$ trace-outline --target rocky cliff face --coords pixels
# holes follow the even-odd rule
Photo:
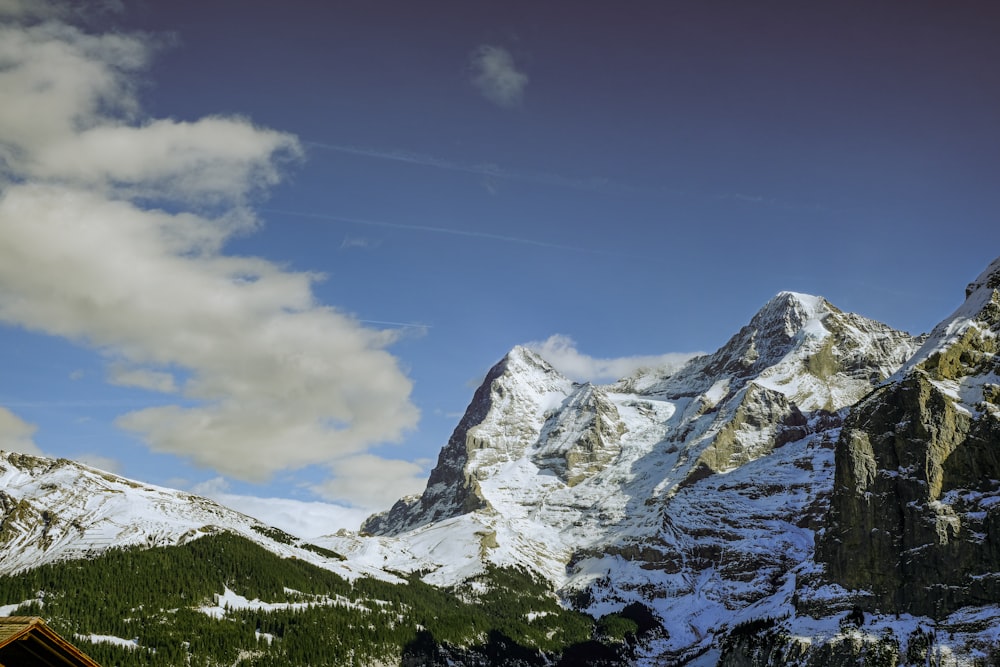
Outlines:
[[[828,524],[819,542],[818,557],[827,564],[830,578],[848,588],[867,591],[863,601],[865,608],[942,617],[966,605],[1000,602],[1000,391],[1000,359],[997,355],[1000,332],[1000,262],[996,262],[968,287],[966,303],[934,330],[925,344],[898,374],[854,408],[837,443],[835,484]]]
[[[516,347],[489,371],[448,442],[441,452],[423,494],[416,497],[401,499],[388,512],[370,517],[362,526],[362,532],[378,535],[392,535],[434,522],[489,508],[479,484],[487,467],[522,456],[528,444],[537,440],[552,409],[559,406],[574,389],[574,383],[559,374],[538,355],[523,347]]]
[[[612,463],[621,452],[621,439],[627,430],[614,403],[603,389],[588,384],[570,395],[562,407],[548,417],[538,437],[539,445],[531,455],[533,461],[541,471],[553,471],[566,485],[571,487],[595,475]]]

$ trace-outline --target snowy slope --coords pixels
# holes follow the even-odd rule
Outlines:
[[[1000,260],[970,285],[968,302],[928,336],[915,338],[869,319],[840,311],[822,298],[789,292],[779,293],[720,349],[677,368],[648,369],[606,386],[571,384],[535,353],[516,347],[488,375],[442,454],[423,496],[400,501],[390,512],[371,518],[364,527],[376,535],[329,538],[327,546],[371,563],[385,562],[402,571],[422,571],[426,581],[447,586],[472,576],[489,563],[527,566],[548,578],[567,601],[600,617],[637,601],[658,613],[666,633],[643,647],[640,664],[708,664],[761,647],[723,641],[741,622],[780,618],[780,637],[803,656],[813,646],[825,645],[848,662],[867,651],[900,650],[930,656],[920,645],[933,627],[948,628],[948,641],[938,641],[933,650],[947,664],[968,664],[988,646],[1000,608],[989,605],[933,620],[923,616],[865,616],[861,625],[846,627],[844,619],[868,593],[831,585],[823,565],[816,562],[816,539],[826,525],[836,472],[835,446],[852,407],[913,369],[935,367],[934,381],[971,415],[995,410],[1000,400],[994,363]],[[950,365],[977,372],[947,372]]]
[[[201,497],[173,490],[139,483],[64,459],[57,460],[0,451],[0,573],[9,573],[51,562],[89,557],[113,547],[136,546],[150,547],[182,544],[207,534],[223,531],[237,533],[284,557],[293,556],[331,570],[349,579],[367,575],[390,580],[399,580],[380,569],[325,557],[296,545],[294,539],[256,520]]]
[[[954,400],[961,410],[972,416],[985,409],[1000,416],[1000,391],[992,388],[1000,386],[1000,364],[996,363],[995,357],[1000,345],[1000,258],[998,258],[972,282],[966,287],[966,299],[955,312],[934,328],[923,345],[900,369],[894,378],[897,382],[916,370],[925,370],[936,387]],[[996,400],[991,400],[992,392],[996,392]]]
[[[768,303],[751,322],[715,354],[696,358],[672,374],[661,376],[654,370],[607,386],[573,384],[532,351],[516,347],[491,371],[442,455],[421,500],[402,501],[389,515],[372,518],[365,529],[384,535],[403,535],[426,524],[474,511],[492,528],[511,523],[522,541],[537,540],[541,545],[530,549],[563,561],[543,565],[544,558],[534,560],[547,571],[565,571],[566,553],[606,540],[609,531],[632,536],[659,525],[659,518],[644,509],[653,500],[670,496],[700,464],[716,472],[727,472],[770,452],[776,440],[799,439],[836,418],[831,414],[853,403],[896,369],[918,347],[913,338],[872,321],[840,312],[820,298],[784,292]],[[454,501],[457,486],[476,501],[464,509]]]

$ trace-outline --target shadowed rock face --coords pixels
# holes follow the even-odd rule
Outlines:
[[[549,417],[539,436],[540,447],[531,457],[540,469],[552,471],[569,486],[574,486],[603,469],[617,457],[621,450],[620,439],[627,429],[622,422],[617,409],[602,389],[587,385],[569,397],[560,410]]]
[[[420,526],[476,511],[489,509],[489,503],[481,493],[477,469],[502,458],[518,458],[526,446],[537,439],[544,423],[544,417],[538,414],[538,404],[543,396],[571,394],[575,384],[562,376],[538,355],[522,347],[516,347],[488,372],[446,445],[440,452],[437,463],[430,475],[425,491],[419,496],[401,499],[388,511],[368,518],[361,527],[363,532],[381,535],[395,535]]]
[[[491,407],[490,392],[493,382],[506,372],[506,358],[490,369],[482,385],[478,389],[446,445],[439,454],[438,460],[428,480],[427,489],[422,495],[403,498],[398,501],[386,512],[374,515],[365,520],[361,527],[363,533],[388,535],[437,520],[483,508],[486,504],[478,493],[474,480],[466,480],[463,472],[468,459],[468,448],[469,431],[484,420]]]
[[[818,542],[817,557],[827,564],[830,578],[848,588],[871,591],[868,608],[940,617],[965,605],[1000,602],[1000,414],[998,382],[1000,359],[996,356],[1000,319],[1000,270],[996,263],[967,290],[967,303],[933,332],[929,341],[897,379],[877,390],[853,410],[837,443],[835,482],[827,528]]]

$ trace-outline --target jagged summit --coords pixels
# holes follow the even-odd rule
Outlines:
[[[687,394],[703,392],[722,375],[746,378],[773,364],[809,337],[822,336],[825,332],[821,323],[829,313],[840,312],[821,297],[787,291],[783,291],[774,296],[757,311],[746,325],[713,354],[696,356],[680,367],[641,369],[634,375],[618,382],[618,389],[647,394]],[[687,386],[694,380],[696,386]]]
[[[506,372],[513,374],[520,374],[527,370],[538,371],[547,374],[557,372],[550,363],[533,350],[523,345],[517,345],[508,352],[503,358],[494,368],[499,366]]]
[[[764,320],[774,313],[784,317],[789,326],[788,334],[794,333],[803,327],[807,322],[825,317],[833,307],[824,297],[791,291],[781,291],[768,301],[751,320],[751,326],[756,321]]]
[[[666,376],[630,380],[629,386],[642,393],[667,397],[695,396],[720,391],[724,385],[727,392],[736,391],[752,381],[782,393],[806,410],[821,408],[834,411],[849,405],[897,370],[919,345],[919,340],[876,321],[842,311],[821,297],[791,292],[781,292],[771,299],[734,335],[714,353],[694,358],[679,371]]]
[[[827,332],[822,323],[828,316],[836,312],[824,298],[791,292],[781,292],[766,303],[736,335],[714,355],[713,362],[705,369],[707,373],[725,372],[740,375],[752,374],[775,363],[809,338],[819,338],[825,336]]]

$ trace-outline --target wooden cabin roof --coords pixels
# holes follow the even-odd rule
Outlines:
[[[49,628],[41,617],[0,617],[0,667],[99,667],[101,666]]]

